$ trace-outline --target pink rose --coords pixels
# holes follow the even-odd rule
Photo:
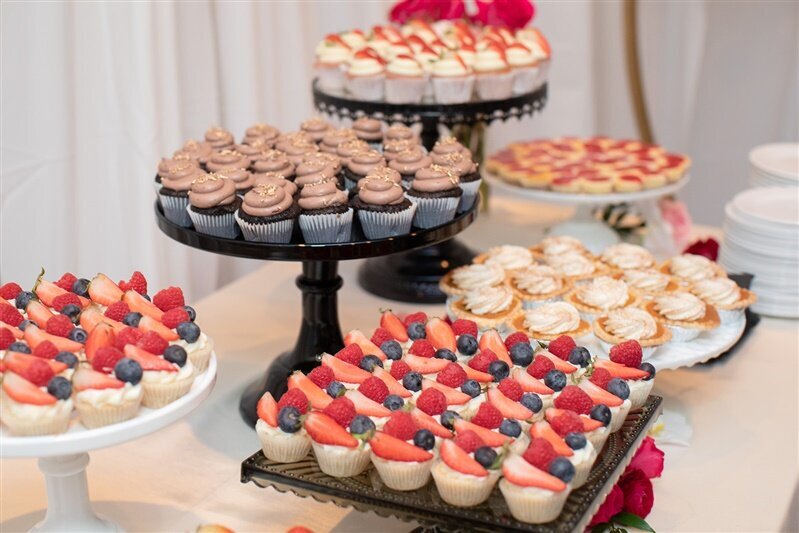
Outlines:
[[[635,469],[625,472],[618,485],[624,494],[624,503],[623,510],[633,514],[641,518],[645,518],[651,511],[654,501],[654,497],[652,483],[641,470]]]
[[[703,256],[713,261],[717,260],[719,252],[719,244],[714,238],[709,238],[705,240],[698,240],[686,248],[683,253],[685,253]]]
[[[490,25],[506,27],[512,30],[518,29],[527,25],[533,18],[535,14],[535,8],[533,4],[530,0],[476,0],[478,12],[472,17],[474,21],[480,22],[485,25]]]
[[[613,487],[613,488],[597,512],[592,519],[588,526],[591,527],[598,524],[607,522],[614,516],[623,510],[625,498],[623,492],[618,484]]]
[[[690,236],[692,225],[692,221],[687,209],[686,205],[682,202],[668,198],[663,198],[659,203],[662,219],[671,227],[672,237],[676,248],[681,249],[687,245]]]
[[[402,24],[412,19],[421,19],[433,21],[444,19],[458,19],[464,16],[465,8],[462,0],[403,0],[394,5],[390,12],[389,17],[392,22]]]
[[[663,471],[664,465],[664,452],[657,447],[654,440],[650,437],[646,437],[627,468],[628,471],[635,469],[639,470],[649,479],[660,477]]]

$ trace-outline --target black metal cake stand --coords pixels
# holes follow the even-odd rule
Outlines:
[[[439,137],[439,124],[450,128],[460,125],[488,124],[529,115],[542,110],[547,100],[548,89],[546,83],[535,91],[500,100],[473,101],[457,104],[420,103],[416,104],[393,104],[381,101],[367,101],[357,100],[344,93],[332,93],[321,91],[315,79],[312,86],[314,104],[318,111],[343,119],[355,119],[364,115],[393,123],[398,122],[409,125],[422,124],[421,141],[428,150],[432,148]],[[359,271],[359,282],[364,289],[371,293],[388,299],[419,303],[443,303],[447,297],[438,289],[438,280],[450,270],[471,262],[475,254],[455,238],[441,243],[387,257],[379,257],[366,261]]]
[[[376,240],[366,240],[356,216],[353,221],[353,240],[347,243],[327,244],[305,244],[297,227],[290,244],[270,244],[245,241],[240,237],[233,239],[222,238],[200,233],[191,228],[180,227],[166,218],[159,203],[154,204],[158,227],[169,237],[188,246],[218,254],[262,260],[302,262],[302,273],[295,281],[302,294],[302,319],[299,334],[293,349],[278,356],[263,376],[247,387],[240,401],[240,414],[253,427],[257,419],[256,404],[265,391],[270,391],[278,398],[286,389],[288,376],[295,370],[306,372],[318,365],[317,355],[327,351],[338,350],[344,346],[339,323],[337,304],[337,292],[344,283],[338,272],[338,261],[378,257],[429,246],[451,239],[470,225],[476,219],[479,199],[473,207],[444,225],[424,230],[414,229],[407,235]]]

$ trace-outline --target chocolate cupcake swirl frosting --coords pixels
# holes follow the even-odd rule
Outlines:
[[[363,117],[358,119],[353,123],[352,128],[358,139],[370,142],[376,142],[383,139],[382,124],[379,120],[367,117]]]
[[[276,215],[284,212],[292,206],[293,202],[292,196],[283,188],[279,186],[271,184],[260,184],[244,195],[241,208],[240,209],[250,216],[259,217],[267,217]]]
[[[233,203],[236,198],[236,188],[234,183],[230,180],[224,177],[214,174],[202,174],[193,180],[189,194],[189,199],[192,206],[203,209],[226,205]]]
[[[181,149],[175,152],[174,157],[181,157],[186,156],[201,163],[206,163],[210,157],[214,149],[208,142],[199,142],[193,139],[189,139],[181,148]]]
[[[287,195],[293,196],[296,193],[298,189],[297,185],[278,172],[268,172],[264,173],[253,174],[254,187],[261,185],[271,185],[278,186],[286,190]]]
[[[314,142],[318,143],[322,140],[326,132],[331,129],[331,125],[326,121],[318,117],[314,117],[301,123],[301,131],[306,132]]]
[[[310,162],[304,162],[299,165],[296,170],[296,174],[295,183],[301,188],[308,185],[328,180],[335,179],[336,173],[333,166],[326,162],[321,160],[317,160]]]
[[[291,163],[295,165],[299,165],[305,155],[319,150],[318,146],[313,142],[302,140],[296,140],[296,141],[289,143],[285,148],[286,155]]]
[[[393,125],[386,130],[384,137],[387,140],[412,140],[416,139],[416,135],[413,130],[409,127],[404,125]]]
[[[402,203],[405,198],[403,190],[401,186],[395,179],[399,179],[399,174],[392,170],[387,168],[383,168],[373,171],[358,182],[358,195],[361,201],[367,204],[376,205],[394,205]]]
[[[365,176],[374,169],[386,166],[386,162],[382,155],[375,150],[367,150],[355,154],[351,157],[348,166],[349,170],[354,174],[361,176]]]
[[[399,153],[420,145],[414,140],[400,139],[398,140],[386,140],[383,144],[383,155],[387,161],[391,161],[397,157]]]
[[[341,159],[336,155],[324,152],[313,152],[306,154],[303,158],[302,163],[315,163],[319,162],[332,167],[336,174],[340,171],[342,166]]]
[[[450,190],[459,186],[459,178],[451,168],[433,164],[429,167],[420,169],[416,173],[411,185],[412,189],[421,192],[426,192],[430,193]]]
[[[320,145],[320,149],[324,152],[335,154],[337,149],[338,145],[349,140],[357,139],[355,132],[349,128],[341,128],[339,129],[329,130],[324,136]]]
[[[346,205],[348,198],[347,192],[337,189],[337,180],[333,179],[329,179],[309,184],[302,188],[298,202],[299,206],[304,210],[318,210],[333,206]]]
[[[443,154],[438,154],[434,152],[431,156],[433,163],[452,168],[459,176],[475,173],[478,170],[476,164],[472,161],[471,157],[464,152],[454,152]]]
[[[163,174],[160,173],[162,186],[168,189],[178,191],[190,191],[193,180],[204,173],[195,163],[188,161],[179,161],[175,164],[169,166]]]
[[[420,169],[428,167],[433,163],[433,159],[425,153],[421,146],[414,146],[397,154],[393,160],[389,162],[389,167],[405,175],[414,175]]]
[[[289,160],[285,153],[278,150],[270,150],[262,153],[252,166],[255,171],[260,173],[267,172],[278,172],[288,178],[294,177],[295,167]]]
[[[222,169],[232,169],[236,168],[243,169],[247,169],[250,164],[250,158],[234,149],[227,148],[213,152],[206,165],[210,171],[215,172]]]
[[[227,130],[217,126],[213,126],[205,132],[205,141],[214,149],[220,149],[232,146],[235,142],[233,134]]]
[[[279,130],[272,126],[263,123],[259,123],[247,128],[245,133],[244,144],[255,145],[256,140],[266,144],[271,148],[280,134]]]
[[[275,149],[286,152],[288,147],[293,144],[298,142],[303,143],[313,143],[311,136],[307,133],[303,131],[296,131],[292,132],[288,132],[280,135],[275,142]]]
[[[195,168],[199,169],[198,161],[188,158],[187,156],[181,155],[180,157],[166,158],[162,158],[158,165],[158,175],[162,178],[173,168],[178,168],[187,164]]]
[[[240,168],[223,168],[215,171],[215,174],[227,178],[234,183],[236,190],[239,191],[251,188],[254,184],[254,180],[250,171]]]
[[[359,152],[369,150],[369,146],[366,141],[359,139],[354,139],[343,142],[337,146],[336,154],[339,158],[343,166],[347,166],[352,156]]]

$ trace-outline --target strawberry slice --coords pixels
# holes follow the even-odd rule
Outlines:
[[[334,34],[329,34],[325,36],[324,41],[338,44],[347,49],[352,49],[338,34]]]
[[[380,431],[377,431],[369,441],[372,452],[379,457],[388,460],[406,462],[423,462],[431,460],[434,455],[414,445]]]
[[[405,327],[402,321],[390,310],[384,310],[381,316],[380,326],[388,331],[393,338],[400,342],[406,342],[409,338]]]
[[[57,398],[42,390],[40,388],[13,372],[5,372],[2,385],[2,389],[10,398],[19,403],[35,405],[50,405],[56,403]]]
[[[392,376],[389,372],[378,366],[374,367],[373,374],[384,382],[388,388],[390,394],[394,394],[404,398],[412,397],[412,393],[408,390]]]
[[[159,308],[135,291],[131,290],[125,292],[122,299],[128,306],[130,310],[141,313],[142,315],[151,317],[160,323],[162,319],[163,313]]]
[[[501,412],[502,416],[506,418],[510,418],[518,420],[527,420],[533,417],[534,413],[519,402],[514,401],[506,396],[498,389],[493,388],[488,389],[488,401]]]
[[[445,368],[450,362],[449,360],[445,359],[429,358],[417,356],[409,353],[404,356],[403,359],[413,371],[419,372],[421,374],[430,374],[439,372]]]
[[[410,412],[412,417],[420,429],[426,429],[430,431],[436,436],[442,438],[449,439],[453,437],[453,433],[448,429],[439,423],[430,415],[416,408],[415,408]]]
[[[422,389],[425,390],[429,388],[433,388],[438,390],[444,394],[447,405],[462,405],[471,400],[470,396],[456,389],[439,383],[430,379],[424,379],[422,382]]]
[[[593,419],[585,415],[580,415],[580,418],[583,424],[583,432],[589,432],[604,426],[602,422]],[[548,408],[545,412],[545,417],[547,421],[549,421],[560,415],[564,414],[567,410],[555,408]]]
[[[257,403],[257,416],[271,427],[277,427],[278,425],[277,419],[278,413],[277,404],[270,392],[266,392]]]
[[[474,431],[483,441],[487,446],[494,447],[501,447],[506,443],[511,442],[515,439],[462,419],[455,419],[454,426],[456,432],[460,432],[470,430]]]
[[[329,354],[322,355],[322,365],[329,367],[333,372],[336,380],[347,383],[361,383],[370,377],[370,373],[362,369],[335,357]]]
[[[488,471],[472,457],[461,448],[452,440],[446,440],[441,443],[440,454],[441,458],[447,466],[456,471],[461,473],[480,477],[484,477],[488,475]]]
[[[598,368],[605,368],[614,377],[618,377],[622,379],[626,379],[635,380],[642,379],[648,376],[648,372],[634,368],[628,367],[625,366],[606,359],[597,359],[594,364]]]
[[[296,388],[302,391],[308,399],[314,409],[324,409],[327,405],[331,403],[333,399],[323,390],[300,371],[295,371],[288,379],[288,389],[292,389]]]
[[[386,355],[368,338],[359,330],[351,330],[344,338],[344,345],[348,346],[352,344],[357,344],[361,349],[364,355],[375,355],[383,361],[387,359]]]
[[[567,374],[574,373],[577,369],[577,367],[563,360],[546,350],[541,350],[536,353],[536,356],[541,355],[549,359],[554,363],[555,369],[559,370]]]
[[[573,452],[566,442],[551,427],[547,421],[539,421],[532,425],[530,429],[530,436],[542,438],[546,440],[551,444],[558,455],[567,456],[572,456]]]
[[[43,342],[48,340],[54,344],[59,351],[65,351],[77,353],[85,347],[82,344],[65,338],[50,334],[31,323],[24,331],[24,339],[34,349]]]
[[[53,315],[49,308],[44,305],[40,302],[35,300],[30,300],[26,309],[27,318],[36,323],[40,328],[45,329],[47,322]]]
[[[82,328],[88,332],[92,332],[98,324],[103,323],[112,327],[113,331],[117,333],[128,326],[120,322],[107,317],[95,307],[88,307],[80,314],[80,324]]]
[[[456,339],[455,335],[449,324],[438,318],[431,318],[425,326],[426,337],[436,349],[447,349],[453,352],[457,352]]]
[[[49,307],[52,307],[54,299],[58,296],[69,292],[54,284],[42,278],[44,272],[43,270],[38,279],[34,288],[34,292],[42,303]],[[91,303],[88,299],[77,295],[77,297],[83,309]]]
[[[567,486],[563,481],[552,475],[530,464],[520,456],[516,455],[512,455],[505,460],[502,467],[503,476],[511,483],[518,486],[527,487],[535,487],[556,492],[562,492]]]
[[[350,390],[345,393],[345,396],[353,402],[356,412],[361,415],[379,417],[388,417],[392,412],[382,405],[372,400],[356,390]]]
[[[513,364],[507,349],[501,336],[496,329],[491,329],[484,332],[479,342],[479,347],[481,351],[486,349],[490,350],[497,355],[498,359],[504,361],[512,368]]]
[[[623,400],[588,380],[583,380],[578,385],[583,391],[587,393],[594,403],[594,405],[600,404],[604,404],[610,407],[617,407],[623,405]]]
[[[29,366],[35,361],[45,361],[50,367],[55,375],[65,371],[68,365],[53,359],[46,359],[37,357],[33,355],[8,351],[4,357],[3,361],[8,369],[24,377]]]
[[[470,367],[466,364],[458,363],[465,371],[468,379],[472,379],[477,381],[481,383],[490,383],[494,381],[494,377],[487,373],[479,371]]]
[[[73,385],[76,392],[91,389],[116,389],[124,387],[125,383],[106,374],[99,372],[87,367],[80,367],[75,372],[73,376]]]
[[[124,348],[124,352],[125,356],[139,363],[143,371],[166,371],[177,372],[175,365],[159,356],[152,354],[141,348],[132,344],[127,344]]]
[[[525,392],[531,392],[546,395],[550,395],[554,393],[554,391],[548,387],[541,381],[533,377],[524,368],[514,368],[511,373],[513,379],[517,381]]]
[[[22,339],[24,336],[24,332],[17,327],[13,326],[2,321],[0,321],[0,328],[4,328],[9,330],[11,332],[15,339]]]
[[[164,325],[150,316],[145,315],[141,319],[138,328],[145,332],[151,331],[159,334],[164,339],[168,341],[175,341],[180,339],[180,336],[173,330]]]
[[[98,274],[90,281],[88,292],[91,300],[102,305],[110,305],[122,299],[123,295],[123,291],[109,278],[103,274]]]
[[[320,444],[324,444],[342,446],[349,448],[356,448],[358,445],[358,440],[349,433],[329,416],[319,412],[313,411],[308,414],[303,425],[311,438],[316,442]]]
[[[114,346],[116,336],[113,327],[105,323],[98,323],[93,329],[89,330],[89,334],[85,346],[85,352],[88,362],[92,361],[97,350],[102,347]]]
[[[542,49],[548,58],[551,54],[551,48],[550,44],[544,36],[538,30],[534,28],[529,28],[533,33],[535,41],[537,42]]]

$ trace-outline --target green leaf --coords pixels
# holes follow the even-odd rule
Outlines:
[[[616,515],[612,518],[612,521],[623,525],[652,533],[656,531],[643,519],[631,513],[623,512]]]
[[[611,526],[610,522],[606,522],[604,523],[598,524],[592,527],[591,533],[604,533],[610,530]]]

